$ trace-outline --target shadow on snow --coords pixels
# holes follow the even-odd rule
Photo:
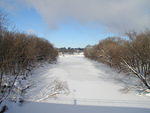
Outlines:
[[[150,113],[150,109],[148,108],[144,108],[128,107],[122,107],[106,106],[93,106],[83,105],[79,105],[73,104],[75,105],[63,104],[57,104],[49,103],[33,102],[28,102],[24,104],[21,106],[16,105],[18,106],[15,105],[17,104],[11,104],[10,108],[7,113]]]

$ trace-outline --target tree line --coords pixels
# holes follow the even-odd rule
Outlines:
[[[103,40],[102,40],[97,44],[93,46],[87,46],[84,50],[84,55],[88,58],[98,61],[110,66],[110,67],[118,69],[120,71],[134,75],[139,78],[139,80],[143,83],[146,88],[150,89],[150,30],[149,32],[148,30],[141,33],[131,32],[127,33],[127,35],[128,39],[123,38],[119,37],[109,37]]]
[[[17,83],[21,83],[22,80],[26,78],[26,77],[32,70],[34,68],[39,64],[44,63],[42,62],[47,62],[51,63],[57,60],[58,52],[56,48],[48,41],[35,35],[31,35],[14,31],[9,31],[7,27],[6,21],[6,17],[0,11],[0,103],[1,103],[8,98],[13,95],[17,92],[23,92],[27,87],[23,86],[25,87],[20,88],[19,84],[15,85]]]
[[[75,48],[67,47],[69,48],[63,47],[62,48],[58,48],[59,53],[62,54],[71,54],[78,53],[82,53],[84,49],[82,48]]]

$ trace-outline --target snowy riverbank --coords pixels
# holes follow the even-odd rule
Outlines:
[[[91,113],[100,113],[96,110],[105,110],[109,106],[112,106],[107,109],[108,113],[111,109],[118,109],[118,113],[124,111],[120,111],[121,108],[126,111],[125,113],[147,113],[150,112],[150,97],[137,95],[135,91],[130,91],[124,92],[125,84],[116,79],[125,76],[118,73],[111,69],[105,65],[100,63],[97,63],[86,58],[82,55],[70,55],[60,56],[57,64],[48,64],[34,71],[32,75],[29,80],[34,83],[34,87],[31,88],[26,95],[28,101],[32,101],[26,103],[21,107],[14,108],[15,104],[9,109],[13,109],[7,113],[35,113],[35,109],[41,109],[37,107],[41,104],[41,108],[44,111],[37,110],[36,113],[51,113],[47,111],[52,111],[52,113],[78,113],[82,112]],[[54,110],[54,109],[66,107],[66,109],[74,109],[78,107],[83,110],[76,112],[66,112]],[[61,91],[52,91],[52,88],[57,87],[52,84],[57,81],[61,82],[63,87]],[[85,108],[89,109],[93,109],[93,112],[87,112],[82,109],[86,109]],[[129,107],[129,112],[125,110],[125,107]],[[76,107],[71,108],[72,104],[76,104]],[[51,96],[51,92],[56,93],[56,95]],[[130,78],[126,78],[126,81],[130,82]],[[95,106],[107,106],[107,107],[93,107]],[[31,107],[32,105],[34,110],[28,110],[33,108]],[[61,105],[54,106],[59,103]],[[87,105],[93,105],[88,107]],[[114,81],[114,76],[116,78]],[[80,105],[86,106],[84,107]],[[141,110],[137,109],[141,108]],[[95,112],[94,110],[96,108]],[[142,111],[143,108],[143,112]]]

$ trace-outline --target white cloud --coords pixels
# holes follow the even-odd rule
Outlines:
[[[27,4],[31,7],[36,9],[41,15],[49,25],[52,29],[53,28],[57,27],[60,23],[67,22],[68,18],[72,18],[76,20],[80,23],[84,25],[88,24],[86,23],[94,22],[99,25],[104,26],[110,31],[112,32],[116,32],[120,33],[121,32],[125,32],[129,30],[133,30],[140,31],[147,28],[150,28],[150,0],[24,0],[26,4]]]

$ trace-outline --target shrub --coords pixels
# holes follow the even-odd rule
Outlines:
[[[134,33],[128,33],[129,40],[125,40],[121,38],[115,37],[110,37],[106,39],[99,42],[99,44],[93,46],[87,47],[86,47],[84,51],[84,55],[89,58],[106,64],[111,66],[111,67],[119,69],[121,71],[127,72],[129,73],[131,72],[139,78],[146,87],[150,89],[150,84],[147,82],[150,82],[150,31],[149,31],[138,34]]]
[[[17,84],[15,87],[15,84],[27,75],[29,71],[31,71],[34,66],[35,68],[37,63],[48,62],[52,62],[57,60],[58,53],[56,48],[54,48],[54,46],[46,40],[42,38],[40,38],[34,35],[28,35],[24,33],[15,32],[9,31],[5,28],[7,27],[3,27],[5,23],[3,23],[3,16],[2,18],[0,14],[0,103],[4,101],[10,94],[18,90],[19,89],[14,89],[19,87]]]

